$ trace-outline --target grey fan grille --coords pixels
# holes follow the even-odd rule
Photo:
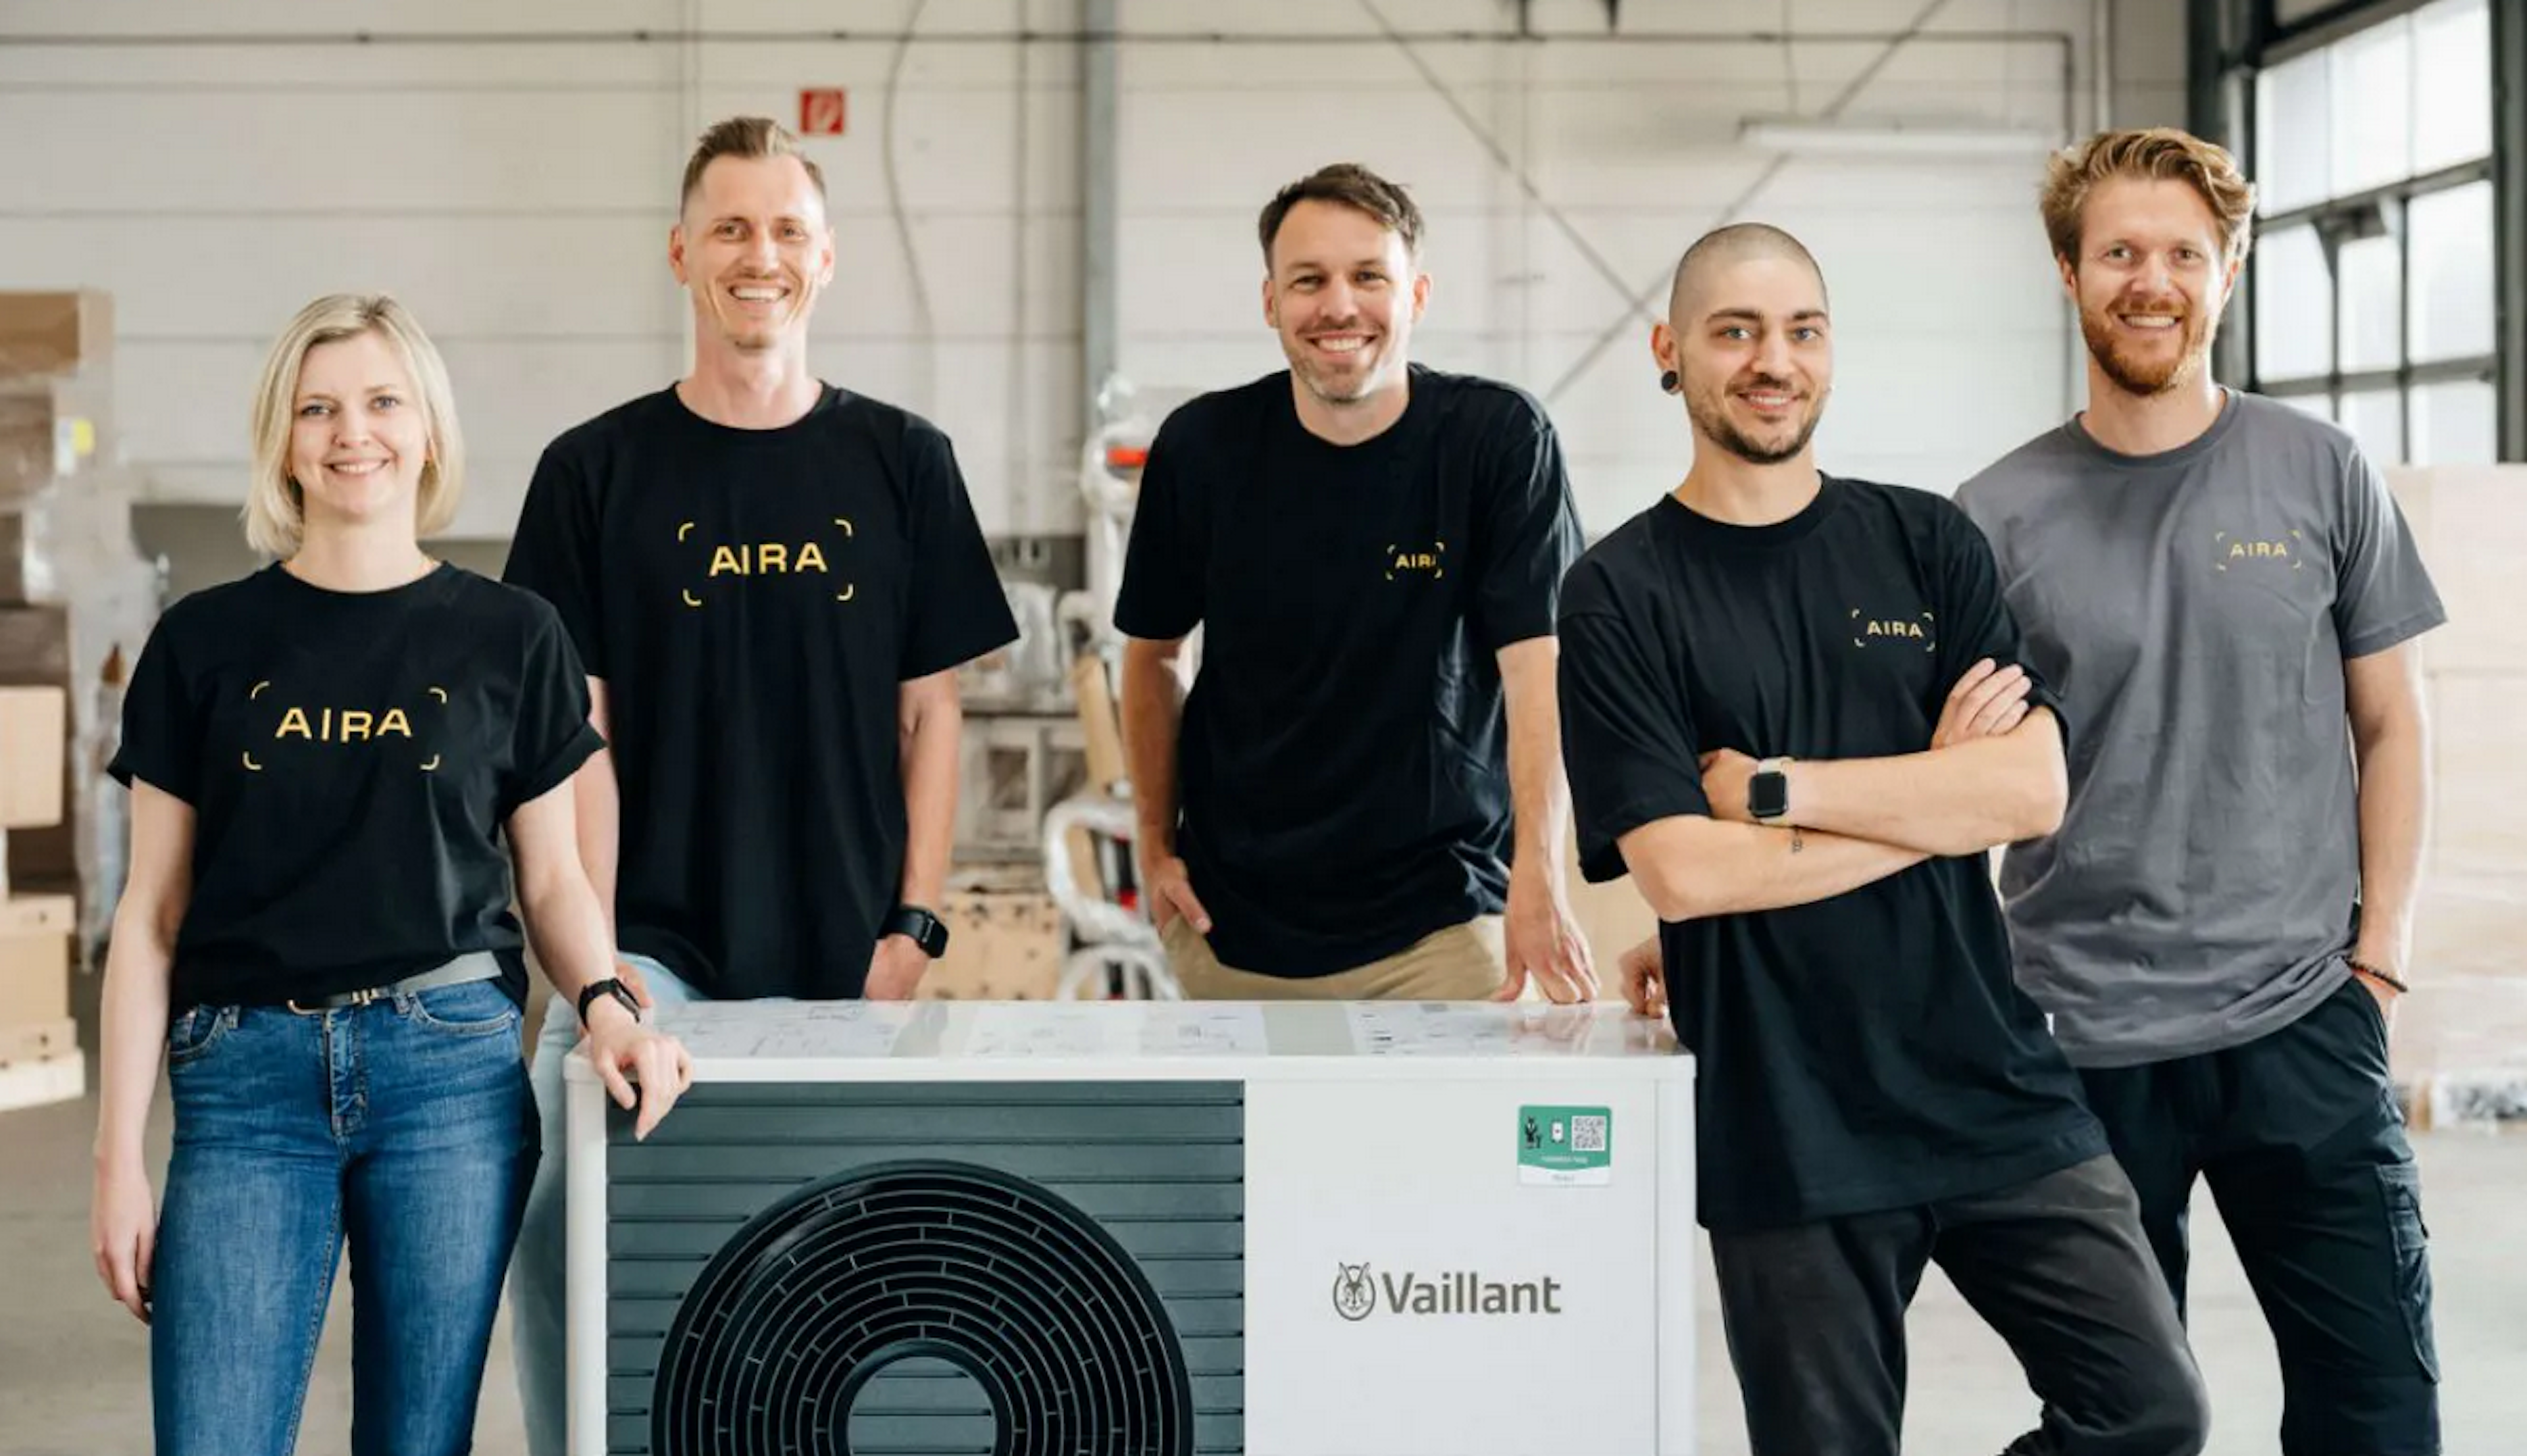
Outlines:
[[[716,1451],[993,1456],[1083,1451],[1119,1456],[1223,1456],[1242,1451],[1243,1108],[1235,1083],[703,1084],[645,1144],[619,1128],[610,1149],[608,1450],[649,1456],[694,1456]]]

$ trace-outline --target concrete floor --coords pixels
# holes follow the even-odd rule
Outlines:
[[[0,1115],[0,1456],[137,1456],[150,1446],[146,1331],[104,1295],[86,1250],[87,1151],[95,1113],[93,1099]],[[2448,1456],[2497,1456],[2519,1449],[2527,1422],[2527,1245],[2516,1237],[2517,1191],[2527,1187],[2527,1135],[2446,1130],[2418,1135],[2434,1252]],[[2008,1354],[1934,1270],[1915,1307],[1907,1448],[1931,1456],[1989,1456],[2026,1427],[2033,1403]],[[2270,1456],[2277,1451],[2278,1382],[2260,1318],[2206,1197],[2197,1212],[2192,1336],[2214,1398],[2216,1456]],[[300,1450],[335,1453],[345,1448],[348,1415],[346,1283],[329,1326],[309,1401]],[[1701,1456],[1745,1456],[1739,1412],[1718,1328],[1706,1264],[1700,1399]],[[485,1456],[518,1456],[522,1449],[504,1325],[486,1384],[477,1442]],[[163,1159],[165,1128],[163,1105],[153,1141]]]

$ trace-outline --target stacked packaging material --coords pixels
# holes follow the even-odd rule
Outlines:
[[[69,897],[75,966],[84,966],[104,937],[125,870],[128,808],[125,795],[102,773],[118,740],[122,685],[159,612],[165,574],[134,545],[130,523],[137,480],[118,464],[113,417],[113,325],[111,297],[97,290],[0,293],[0,686],[49,687],[65,695],[67,740],[59,767],[63,812],[57,823],[9,832],[6,871],[15,893]]]
[[[68,894],[24,892],[0,882],[0,1110],[76,1098],[83,1090],[84,1069],[73,1017],[71,955],[74,903]],[[0,687],[0,843],[15,834],[57,827],[65,817],[66,695],[59,687]]]
[[[2394,1067],[2415,1120],[2426,1124],[2527,1123],[2527,967],[2517,948],[2527,940],[2527,759],[2518,752],[2520,725],[2527,717],[2527,580],[2518,566],[2527,541],[2527,464],[2391,467],[2388,479],[2450,615],[2448,625],[2419,638],[2422,683],[2432,741],[2432,787],[2423,884],[2416,906],[2410,978],[2416,989],[2399,1008],[2395,1030]]]

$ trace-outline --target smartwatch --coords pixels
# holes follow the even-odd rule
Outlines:
[[[637,1023],[641,1017],[641,1008],[637,998],[619,978],[610,977],[591,983],[579,994],[576,1008],[582,1028],[586,1028],[590,1005],[598,995],[609,995],[619,1001]]]
[[[1759,823],[1770,823],[1785,816],[1788,806],[1788,789],[1785,769],[1793,760],[1785,756],[1761,760],[1749,781],[1748,808],[1751,817]]]
[[[903,905],[896,908],[884,923],[882,934],[903,934],[911,938],[930,959],[936,960],[943,956],[949,945],[950,935],[948,925],[935,914],[923,907]]]

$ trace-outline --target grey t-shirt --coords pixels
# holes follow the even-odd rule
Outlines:
[[[2444,622],[2446,614],[2386,482],[2343,429],[2272,400],[2232,390],[2213,427],[2182,448],[2143,458],[2109,452],[2073,421],[2019,447],[1961,487],[1954,498],[1989,538],[2030,663],[2062,698],[2071,721],[2068,811],[2056,834],[2009,848],[2000,877],[2020,982],[2053,1017],[2056,1037],[2077,1066],[2128,1066],[2242,1045],[2290,1023],[2340,985],[2356,927],[2358,827],[2343,661],[2389,648]]]

